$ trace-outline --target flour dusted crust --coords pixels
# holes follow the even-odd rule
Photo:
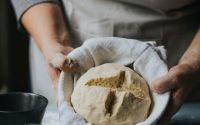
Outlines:
[[[94,125],[133,125],[144,120],[148,115],[151,102],[151,97],[150,99],[149,90],[146,81],[141,77],[137,73],[131,69],[119,64],[110,63],[106,64],[89,69],[84,75],[83,74],[77,82],[76,86],[71,97],[71,102],[75,111],[86,119],[86,120]]]

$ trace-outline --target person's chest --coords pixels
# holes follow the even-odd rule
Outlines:
[[[181,8],[182,7],[187,6],[191,4],[197,0],[120,0],[118,1],[122,1],[124,2],[133,4],[143,6],[150,8],[157,9],[163,11],[168,11]]]

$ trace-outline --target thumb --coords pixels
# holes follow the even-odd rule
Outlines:
[[[57,53],[52,59],[50,62],[52,66],[53,67],[66,72],[72,72],[70,73],[80,72],[80,68],[77,62],[73,60],[65,55],[61,53]]]
[[[175,88],[177,82],[174,77],[175,76],[173,76],[169,74],[166,75],[161,77],[153,81],[151,86],[152,90],[158,93],[163,93],[169,91],[174,88]]]
[[[169,73],[153,81],[151,86],[152,90],[158,93],[164,93],[173,89],[176,89],[179,85],[180,81],[183,77],[184,75],[184,71],[182,70],[183,68],[181,69],[182,66],[176,66],[172,67],[169,71]]]
[[[68,58],[66,56],[61,53],[56,53],[52,59],[50,61],[51,66],[54,68],[61,70],[64,68],[65,60]]]

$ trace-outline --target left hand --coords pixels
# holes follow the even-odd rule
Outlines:
[[[168,74],[164,76],[153,81],[152,86],[153,91],[157,92],[158,93],[163,93],[171,90],[171,96],[170,101],[165,111],[165,112],[158,122],[157,125],[167,125],[170,121],[171,117],[178,111],[182,103],[183,103],[187,96],[190,92],[195,84],[196,83],[199,81],[198,74],[199,76],[198,69],[200,67],[190,64],[186,63],[184,64],[179,64],[175,66],[170,69]]]
[[[58,81],[61,71],[64,71],[66,63],[67,57],[67,56],[73,49],[72,47],[63,45],[58,43],[47,46],[44,47],[42,52],[44,56],[48,71],[50,77],[53,83],[54,88],[57,94]]]

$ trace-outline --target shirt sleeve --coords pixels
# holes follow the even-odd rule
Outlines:
[[[21,23],[21,18],[25,12],[33,6],[37,4],[38,4],[46,2],[55,3],[59,3],[59,0],[11,0],[11,2],[15,11],[16,16],[17,20],[18,29],[22,32],[25,33],[27,33],[22,24]]]
[[[14,8],[16,15],[18,21],[20,21],[20,20],[22,16],[28,9],[37,4],[43,3],[44,2],[59,3],[59,0],[11,0],[11,2]]]

